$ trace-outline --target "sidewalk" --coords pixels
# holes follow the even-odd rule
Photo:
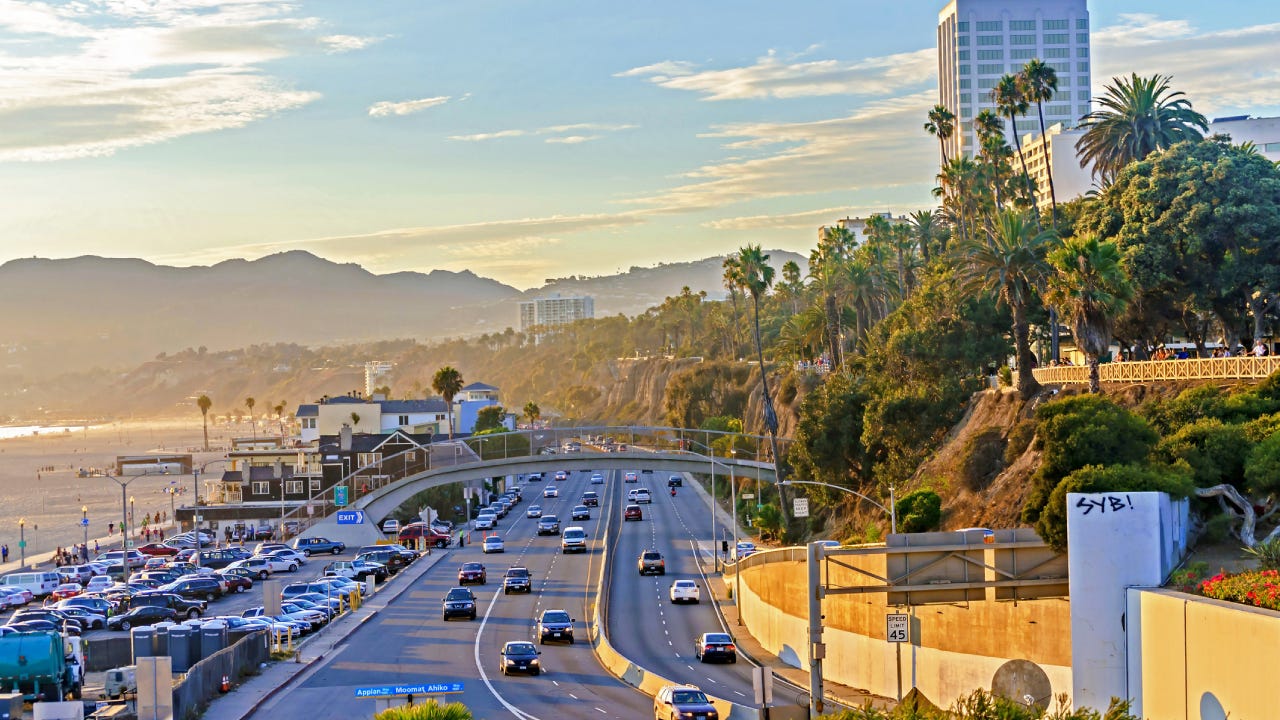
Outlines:
[[[750,633],[745,625],[739,626],[736,602],[729,597],[729,589],[723,576],[708,574],[708,580],[713,588],[717,608],[733,635],[734,642],[740,653],[756,664],[772,668],[774,675],[802,689],[805,693],[804,702],[799,704],[806,704],[810,680],[808,667],[798,668],[785,664],[781,658],[765,649]],[[893,699],[874,695],[865,690],[846,686],[824,678],[823,686],[825,698],[831,703],[836,703],[848,707],[859,707],[868,704],[881,709],[891,709],[897,705]],[[796,658],[802,663],[807,663],[807,658]],[[828,708],[829,713],[839,708]],[[776,695],[781,695],[781,691],[775,691]]]
[[[298,662],[283,661],[268,663],[259,674],[234,687],[231,693],[214,697],[203,716],[225,720],[242,720],[249,717],[278,693],[284,690],[297,678],[328,655],[357,629],[409,588],[434,565],[449,556],[453,550],[442,550],[421,558],[389,583],[378,588],[373,597],[364,602],[360,608],[334,621],[322,631],[298,644]]]
[[[122,541],[119,533],[109,536],[89,537],[88,542],[90,561],[95,557],[94,542],[98,543],[100,552],[122,549]],[[26,554],[26,565],[28,570],[52,570],[56,571],[57,567],[53,561],[54,551],[47,551],[35,554]],[[10,544],[10,562],[0,564],[0,575],[22,570],[20,550],[15,542]],[[154,528],[163,528],[167,538],[179,533],[174,528],[174,524],[172,520],[163,523],[150,525]],[[135,547],[147,543],[139,537],[135,542]],[[81,559],[77,556],[74,564],[81,564]],[[83,538],[75,544],[83,541]],[[158,538],[154,541],[159,542]]]

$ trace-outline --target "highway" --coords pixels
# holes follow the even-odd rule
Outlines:
[[[450,551],[450,556],[419,578],[414,585],[304,675],[297,684],[262,706],[253,716],[275,720],[313,720],[317,707],[330,716],[359,716],[372,714],[374,702],[354,697],[355,688],[399,683],[464,682],[466,691],[458,698],[478,717],[557,718],[567,717],[636,718],[651,713],[651,699],[608,675],[598,664],[588,644],[583,614],[589,587],[588,565],[596,572],[603,557],[602,513],[593,508],[593,520],[581,523],[589,532],[590,548],[588,553],[566,557],[559,553],[559,536],[536,536],[535,521],[524,517],[529,505],[536,503],[568,525],[569,511],[589,486],[589,473],[575,473],[566,481],[547,480],[525,486],[524,500],[498,525],[506,546],[506,553],[483,555],[478,542]],[[575,619],[575,645],[549,644],[542,647],[543,675],[503,677],[498,670],[499,649],[506,641],[534,639],[536,617],[547,608],[566,608]],[[456,582],[456,569],[464,561],[482,561],[487,567],[489,584],[472,587],[477,595],[479,619],[442,621],[440,600]],[[529,567],[534,591],[528,595],[502,595],[500,577],[508,566]],[[618,506],[620,478],[609,478],[605,486],[592,487],[602,493],[601,512]],[[541,490],[551,484],[561,491],[558,499],[542,499]]]

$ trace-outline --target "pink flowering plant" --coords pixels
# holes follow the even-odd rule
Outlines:
[[[1246,571],[1231,575],[1221,572],[1201,582],[1199,588],[1200,594],[1211,598],[1236,602],[1262,608],[1280,611],[1280,573],[1275,570]]]

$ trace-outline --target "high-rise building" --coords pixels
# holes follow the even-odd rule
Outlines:
[[[1059,123],[1072,128],[1090,109],[1091,89],[1089,16],[1086,0],[952,0],[940,11],[938,29],[940,103],[956,115],[956,129],[946,150],[949,157],[974,154],[978,146],[973,120],[981,110],[989,108],[1000,114],[991,99],[991,92],[1003,75],[1019,73],[1028,60],[1038,58],[1056,70],[1059,90],[1044,106],[1045,126]],[[1010,145],[1014,145],[1014,133],[1039,132],[1039,122],[1034,105],[1026,116],[1018,118],[1016,128],[1005,126]]]
[[[594,317],[594,299],[589,296],[565,297],[556,294],[549,297],[520,302],[520,327],[523,332],[537,326],[545,327],[571,323],[575,321]]]

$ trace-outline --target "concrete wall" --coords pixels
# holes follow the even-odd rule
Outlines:
[[[1275,686],[1275,668],[1280,666],[1280,613],[1166,590],[1133,589],[1128,591],[1130,686],[1134,691],[1134,715],[1155,720],[1265,720],[1279,716],[1280,691]]]
[[[828,596],[824,601],[826,657],[823,674],[831,680],[889,697],[898,698],[898,667],[901,671],[903,694],[915,685],[932,701],[944,706],[977,688],[990,688],[997,670],[1012,660],[1027,660],[1037,666],[1052,694],[1071,693],[1070,606],[1065,599],[1006,602],[973,602],[950,605],[926,605],[912,608],[912,642],[899,649],[885,640],[885,615],[896,610],[887,605],[883,592],[863,595]],[[808,585],[805,562],[787,560],[755,564],[742,572],[741,614],[753,636],[766,648],[795,667],[806,667],[807,595],[796,590]],[[833,584],[845,586],[868,583],[868,579],[849,570],[828,566]],[[883,573],[883,555],[840,558],[871,572]]]

